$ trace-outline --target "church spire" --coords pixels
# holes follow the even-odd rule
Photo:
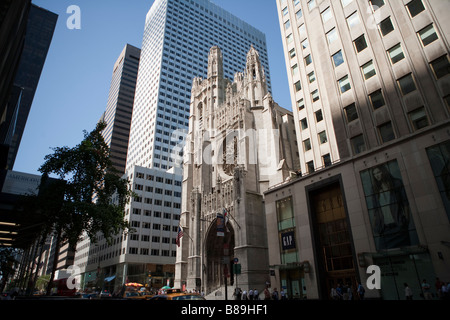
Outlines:
[[[268,89],[264,72],[260,59],[258,51],[252,45],[247,55],[247,59],[245,72],[244,77],[244,85],[248,87],[251,104],[252,107],[261,106],[263,99],[266,95],[268,93]]]
[[[214,77],[218,77],[222,79],[224,74],[223,71],[223,56],[221,51],[219,47],[217,46],[213,46],[210,50],[210,52],[208,58],[208,73],[207,77],[209,78]]]
[[[247,53],[246,72],[247,77],[248,81],[254,80],[258,81],[265,82],[265,76],[263,67],[262,67],[258,51],[251,44],[251,47],[248,53]]]

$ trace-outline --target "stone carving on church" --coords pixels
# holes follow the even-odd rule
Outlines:
[[[201,131],[198,126],[190,128],[187,139],[190,143],[185,151],[196,161],[184,161],[183,187],[193,198],[181,200],[191,211],[185,214],[191,218],[187,220],[186,232],[191,232],[192,240],[184,237],[177,251],[176,284],[186,283],[188,289],[201,289],[208,293],[222,286],[224,268],[231,270],[233,259],[241,260],[243,272],[239,277],[239,285],[247,289],[265,283],[268,273],[268,263],[264,224],[259,223],[264,220],[264,191],[283,180],[285,168],[289,170],[288,165],[279,168],[279,163],[285,163],[285,154],[292,155],[288,150],[294,149],[294,142],[281,139],[279,133],[271,131],[287,126],[286,132],[293,132],[292,113],[277,105],[268,91],[265,75],[256,50],[252,46],[247,56],[247,65],[244,72],[236,72],[233,82],[223,77],[223,57],[219,47],[212,47],[210,53],[208,63],[208,79],[197,78],[193,80],[191,115],[193,124],[201,122]],[[210,161],[203,161],[207,155]],[[219,220],[220,228],[216,227]]]

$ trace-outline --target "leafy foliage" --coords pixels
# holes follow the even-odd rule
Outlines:
[[[102,131],[107,125],[101,121],[91,133],[84,132],[84,140],[78,145],[73,148],[64,147],[54,148],[54,153],[46,156],[45,163],[38,169],[42,174],[39,194],[36,199],[36,206],[46,221],[45,232],[60,234],[62,241],[68,241],[71,247],[75,247],[81,236],[85,231],[89,236],[94,243],[98,232],[102,232],[108,241],[119,232],[128,228],[128,224],[124,219],[125,204],[129,201],[131,194],[128,181],[120,177],[117,171],[113,166],[109,156],[109,149],[102,135]]]

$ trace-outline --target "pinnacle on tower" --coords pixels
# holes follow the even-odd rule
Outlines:
[[[223,78],[224,73],[223,72],[223,56],[221,51],[219,47],[217,46],[213,46],[210,50],[210,52],[208,58],[208,73],[207,78],[216,77]]]

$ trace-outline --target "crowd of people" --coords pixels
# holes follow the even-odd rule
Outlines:
[[[280,292],[275,287],[271,292],[268,286],[262,291],[262,295],[257,289],[251,289],[247,291],[240,288],[236,288],[233,294],[234,300],[288,300],[288,295],[282,288]]]
[[[365,293],[365,289],[363,285],[359,282],[355,293],[351,284],[351,283],[344,284],[340,283],[338,283],[336,287],[332,287],[331,289],[330,296],[332,300],[364,300]]]
[[[420,292],[416,293],[412,290],[408,283],[404,283],[404,295],[403,299],[407,300],[420,299],[431,300],[433,299],[450,300],[450,282],[444,282],[439,280],[439,278],[436,278],[435,286],[435,290],[436,294],[432,292],[431,285],[424,278],[421,284],[421,288]],[[339,283],[336,287],[331,288],[330,296],[332,300],[364,300],[365,296],[365,289],[363,285],[359,282],[355,292],[349,282],[347,285]]]

